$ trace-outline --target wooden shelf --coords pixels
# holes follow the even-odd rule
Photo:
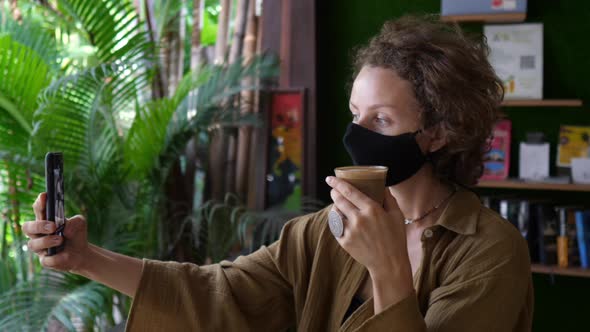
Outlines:
[[[543,183],[527,182],[516,180],[507,180],[505,181],[480,181],[477,186],[481,188],[498,188],[511,189],[534,190],[543,190],[566,191],[586,192],[590,192],[590,185],[582,184],[565,184]]]
[[[579,107],[583,105],[582,100],[576,99],[556,99],[538,100],[532,99],[528,100],[524,99],[522,100],[506,100],[502,102],[502,106],[511,107]]]
[[[505,22],[521,22],[525,21],[526,17],[526,13],[504,13],[500,14],[485,14],[463,15],[451,15],[441,16],[441,20],[447,22],[492,22],[496,23]]]
[[[536,273],[554,275],[560,275],[569,276],[590,278],[590,269],[585,269],[578,267],[572,267],[564,268],[556,266],[545,265],[539,264],[531,264],[531,272]]]

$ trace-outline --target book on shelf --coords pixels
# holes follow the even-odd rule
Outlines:
[[[483,196],[482,201],[485,206],[497,212],[517,229],[525,239],[529,248],[531,262],[546,265],[558,265],[562,267],[575,267],[580,266],[588,268],[586,264],[590,264],[590,212],[575,206],[557,206],[549,200],[530,200],[506,197]],[[580,227],[580,215],[584,215],[584,225]],[[585,241],[579,239],[584,237]]]
[[[535,217],[534,222],[537,228],[537,238],[536,242],[537,258],[536,262],[548,265],[553,265],[557,264],[557,243],[556,241],[558,232],[557,231],[557,219],[555,211],[552,206],[545,204],[536,204],[534,212]]]
[[[558,266],[563,267],[580,266],[580,254],[577,241],[577,234],[575,214],[579,209],[579,208],[567,206],[557,206],[556,209],[558,216],[559,233],[557,239]]]
[[[510,148],[512,124],[510,120],[501,120],[495,124],[493,131],[493,137],[489,143],[490,149],[484,156],[484,168],[481,180],[506,180],[509,174],[510,158]]]
[[[527,0],[441,0],[441,16],[466,15],[504,14],[507,13],[526,13],[527,7]]]
[[[590,268],[590,211],[586,210],[587,211],[575,211],[576,225],[578,246],[580,257],[580,266],[583,268]]]
[[[590,158],[571,158],[571,166],[572,182],[578,184],[590,184]]]
[[[572,159],[577,158],[590,158],[590,126],[575,126],[563,125],[560,126],[559,137],[557,152],[557,167],[570,168],[572,164]]]
[[[539,236],[540,228],[537,222],[536,215],[537,217],[536,203],[525,200],[511,199],[492,199],[487,202],[486,206],[498,212],[500,216],[512,224],[520,233],[524,237],[528,244],[531,261],[536,262],[540,260],[540,256],[547,256],[545,253],[541,254],[539,250],[544,247],[539,245]],[[549,243],[551,241],[545,241]]]
[[[543,99],[543,23],[528,23],[524,24],[484,25],[484,34],[490,49],[489,61],[504,84],[506,100],[515,99]]]

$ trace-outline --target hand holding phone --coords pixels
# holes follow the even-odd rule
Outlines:
[[[47,196],[46,201],[46,220],[54,222],[56,225],[56,230],[54,234],[63,237],[65,226],[64,196],[63,165],[63,155],[59,152],[50,152],[46,154],[45,163],[46,187]],[[62,251],[63,250],[64,242],[60,246],[52,247],[47,249],[47,255],[52,256]]]

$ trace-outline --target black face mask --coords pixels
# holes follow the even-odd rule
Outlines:
[[[386,182],[386,186],[390,186],[398,184],[412,177],[426,162],[427,158],[422,152],[415,138],[420,131],[393,136],[389,136],[380,134],[353,123],[350,123],[343,138],[343,142],[355,165],[362,166],[376,165],[389,167]]]

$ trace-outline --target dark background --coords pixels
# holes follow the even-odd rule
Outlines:
[[[354,47],[366,43],[370,37],[376,34],[385,21],[408,14],[440,13],[440,0],[397,0],[393,1],[323,0],[317,4],[318,59],[317,87],[318,105],[317,112],[318,136],[317,155],[318,193],[320,199],[330,203],[329,190],[323,179],[333,173],[333,168],[351,163],[341,143],[341,139],[350,117],[348,109],[348,84],[352,81],[351,60]],[[529,0],[527,22],[544,22],[544,99],[580,98],[586,104],[590,103],[590,37],[590,1],[581,0],[556,1],[552,0]],[[590,327],[586,315],[590,315],[590,279],[534,274],[533,278],[535,291],[534,331],[580,331]],[[518,142],[524,140],[526,131],[543,131],[551,144],[552,176],[556,171],[554,165],[559,125],[590,125],[590,118],[586,106],[574,108],[548,107],[539,108],[530,107],[504,108],[513,125],[511,177],[518,177]],[[590,204],[590,193],[537,192],[506,190],[494,191],[480,190],[483,194],[494,192],[522,198],[547,198],[559,203]],[[474,32],[482,32],[482,23],[461,24],[465,29]]]

